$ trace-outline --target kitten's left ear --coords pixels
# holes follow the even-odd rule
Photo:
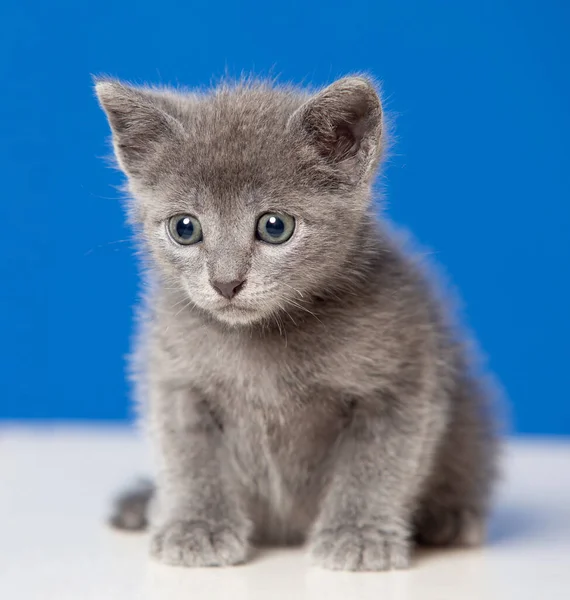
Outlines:
[[[373,173],[379,161],[382,151],[383,116],[380,99],[372,82],[364,77],[347,77],[337,81],[310,99],[291,116],[288,126],[293,130],[302,134],[306,144],[331,166],[341,171],[353,181],[368,179]]]
[[[161,146],[184,138],[184,132],[182,124],[166,110],[169,100],[155,91],[128,86],[117,81],[99,80],[95,86],[97,96],[101,105],[107,116],[112,131],[115,154],[121,168],[129,176],[142,176],[149,172],[150,163],[159,151]]]

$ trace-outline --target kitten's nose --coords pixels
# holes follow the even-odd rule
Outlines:
[[[212,281],[211,284],[212,286],[219,294],[228,299],[232,298],[242,289],[245,282],[245,279],[241,280],[235,280],[228,282]]]

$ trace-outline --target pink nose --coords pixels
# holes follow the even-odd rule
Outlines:
[[[245,280],[232,280],[234,281],[226,282],[212,281],[211,284],[214,289],[221,295],[226,298],[229,299],[233,298],[243,287]]]

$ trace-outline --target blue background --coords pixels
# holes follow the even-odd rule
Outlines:
[[[325,1],[178,3],[166,1],[22,2],[7,1],[0,7],[0,168],[1,172],[0,301],[0,419],[128,419],[131,413],[123,371],[137,291],[135,264],[115,186],[120,175],[106,167],[101,157],[107,153],[108,128],[92,94],[91,74],[109,74],[137,82],[203,85],[225,73],[239,75],[242,71],[278,75],[282,79],[321,85],[352,71],[369,71],[382,80],[388,109],[396,115],[397,145],[385,170],[390,217],[412,230],[442,264],[463,295],[465,312],[511,399],[514,428],[519,433],[570,434],[569,362],[570,354],[570,117],[569,50],[570,4],[561,0],[478,0],[474,2],[425,0],[339,2]]]

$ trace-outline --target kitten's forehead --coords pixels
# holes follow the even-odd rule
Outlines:
[[[290,117],[303,101],[303,96],[269,89],[244,90],[222,90],[212,95],[203,97],[188,105],[185,125],[189,136],[182,149],[184,173],[220,194],[266,185],[275,185],[292,177],[295,172],[295,158],[286,124]]]

